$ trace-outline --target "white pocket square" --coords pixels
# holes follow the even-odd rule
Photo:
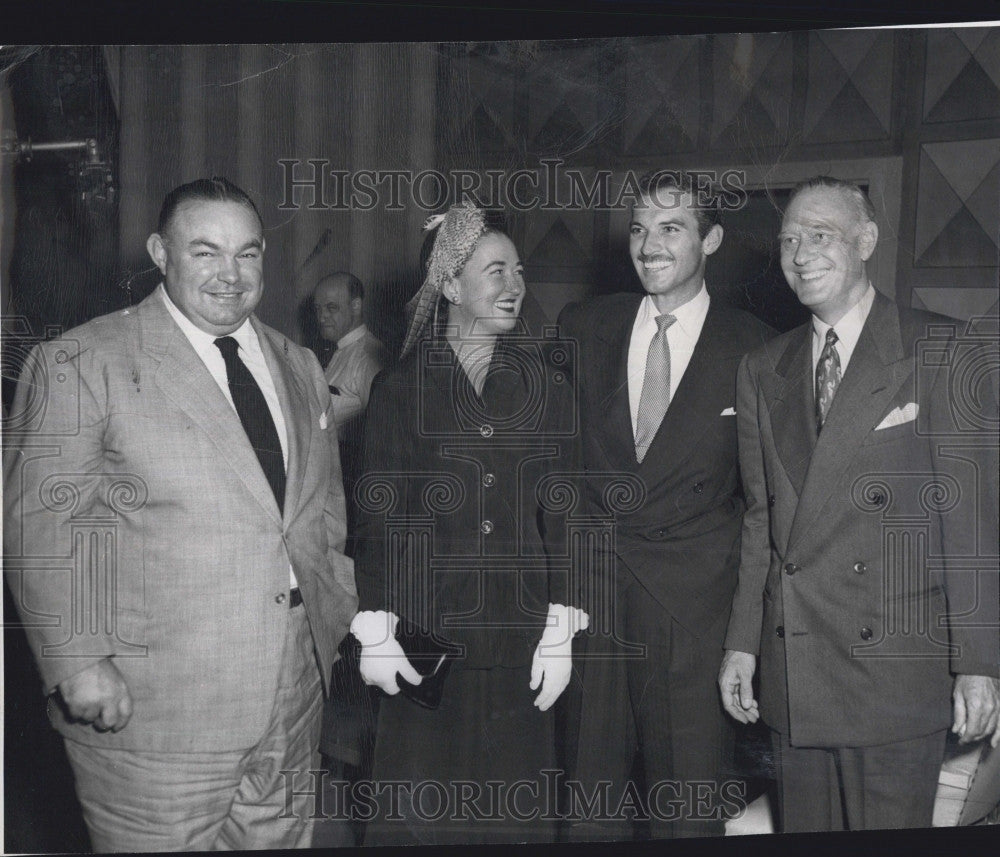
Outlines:
[[[917,417],[920,408],[916,402],[910,402],[903,406],[893,409],[881,422],[875,429],[877,431],[890,428],[914,421]]]
[[[730,407],[725,409],[721,412],[720,416],[736,416],[735,407]]]
[[[319,421],[319,425],[321,430],[326,430],[328,426],[328,421],[326,412],[320,415]]]

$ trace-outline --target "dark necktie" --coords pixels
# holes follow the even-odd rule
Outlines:
[[[283,510],[285,487],[285,472],[281,446],[276,428],[262,391],[250,371],[238,356],[238,343],[234,338],[227,336],[216,339],[214,343],[221,353],[225,362],[229,387],[235,407],[251,444],[274,494],[279,510]]]
[[[671,366],[669,346],[667,338],[667,330],[677,319],[668,313],[656,317],[658,329],[649,346],[636,423],[636,458],[638,463],[642,463],[646,454],[667,410],[670,400]]]
[[[326,369],[338,349],[338,344],[335,342],[324,342],[319,351],[318,358],[321,365],[324,370]]]
[[[833,328],[829,328],[826,334],[825,343],[816,366],[816,412],[817,434],[821,430],[825,422],[834,397],[842,376],[839,353],[835,347],[838,337]]]

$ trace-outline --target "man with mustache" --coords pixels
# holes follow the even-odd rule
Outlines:
[[[184,184],[168,193],[147,248],[164,281],[139,305],[94,320],[36,348],[26,364],[5,438],[5,570],[37,659],[54,725],[62,733],[94,850],[101,852],[309,847],[313,807],[307,793],[317,767],[322,690],[357,603],[352,562],[344,556],[344,501],[328,387],[314,355],[258,321],[253,314],[262,294],[264,240],[261,216],[246,193],[223,177]]]
[[[867,273],[879,236],[874,207],[860,186],[820,175],[793,189],[779,233],[782,269],[791,288],[812,314],[810,321],[747,355],[740,368],[737,391],[740,462],[747,495],[739,576],[718,684],[726,710],[741,723],[763,721],[770,727],[778,782],[780,828],[785,832],[930,826],[949,723],[961,742],[1000,741],[1000,629],[997,556],[996,344],[955,336],[958,321],[895,304],[874,289]],[[751,682],[759,674],[759,705]]]
[[[706,261],[723,240],[717,202],[686,173],[659,171],[640,179],[641,195],[630,216],[630,255],[645,294],[615,294],[568,306],[559,317],[563,335],[577,340],[579,405],[585,514],[615,522],[613,542],[589,555],[590,589],[603,603],[586,606],[593,623],[583,670],[583,695],[572,775],[586,785],[612,780],[612,809],[622,794],[637,750],[645,775],[641,796],[658,795],[655,806],[647,806],[653,838],[722,835],[724,821],[719,804],[725,751],[730,739],[715,689],[713,660],[721,649],[736,579],[743,502],[738,481],[735,416],[735,374],[741,356],[770,337],[770,329],[752,316],[709,297],[704,280]],[[570,835],[582,839],[603,834],[581,819]],[[615,483],[629,486],[634,502],[623,501]],[[600,622],[611,606],[615,627]],[[625,735],[622,742],[608,741],[608,735]]]

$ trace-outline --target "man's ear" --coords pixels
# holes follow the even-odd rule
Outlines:
[[[714,224],[702,241],[703,252],[706,256],[714,253],[721,244],[724,234],[723,227],[719,224]]]
[[[152,233],[147,240],[146,245],[147,251],[154,263],[163,275],[166,273],[166,252],[165,243],[161,236],[157,233]]]
[[[353,314],[360,314],[362,309],[362,298],[356,297],[351,299],[350,303]]]
[[[867,261],[873,253],[877,245],[878,235],[878,225],[873,221],[867,221],[861,228],[858,238],[858,245],[860,257],[863,261]]]

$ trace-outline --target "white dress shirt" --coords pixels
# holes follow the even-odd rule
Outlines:
[[[364,323],[350,331],[338,340],[337,349],[323,372],[328,384],[337,389],[335,394],[331,389],[333,414],[338,429],[366,409],[372,381],[381,369],[380,360],[381,344],[368,330]]]
[[[275,425],[282,451],[284,464],[287,472],[288,455],[287,427],[280,405],[274,383],[262,352],[257,334],[248,318],[238,329],[229,335],[239,344],[238,355],[256,381],[262,392]],[[193,347],[235,412],[236,410],[229,387],[226,367],[221,351],[214,344],[217,337],[200,329],[189,320],[172,301],[161,282],[159,289],[167,309]],[[290,566],[291,588],[299,585]]]
[[[825,343],[827,331],[833,326],[838,338],[834,346],[840,358],[841,374],[845,373],[875,298],[875,289],[869,284],[868,289],[854,306],[834,325],[828,325],[817,317],[812,315],[813,336],[812,341],[812,361],[813,377],[815,378],[816,368]]]
[[[690,362],[691,356],[699,338],[709,307],[710,301],[704,281],[700,290],[693,298],[670,313],[676,320],[668,329],[666,334],[670,355],[670,388],[671,402]],[[637,429],[638,412],[648,352],[650,344],[658,329],[656,317],[663,314],[657,308],[651,295],[647,295],[641,303],[632,329],[627,364],[629,402],[634,437]]]

